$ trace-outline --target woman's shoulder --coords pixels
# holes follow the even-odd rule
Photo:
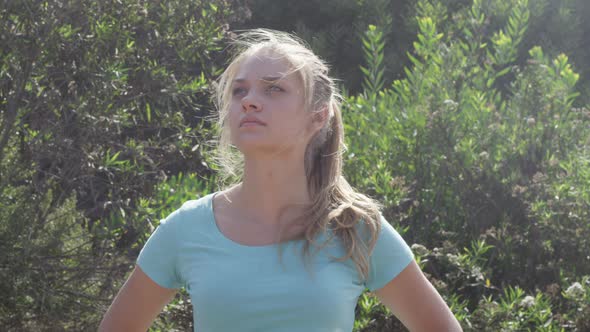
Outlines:
[[[181,211],[190,213],[191,212],[198,212],[202,210],[207,210],[211,205],[211,200],[215,194],[216,193],[211,193],[191,200],[185,201],[179,209]]]
[[[181,206],[171,213],[160,223],[163,224],[169,225],[169,227],[182,227],[195,226],[203,223],[212,218],[211,199],[215,193],[211,193],[196,199],[185,201]]]

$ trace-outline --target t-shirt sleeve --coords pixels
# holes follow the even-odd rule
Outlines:
[[[177,232],[176,227],[178,223],[175,219],[179,218],[179,211],[175,211],[162,221],[156,229],[150,236],[141,251],[137,260],[137,264],[145,274],[160,286],[167,288],[178,288],[182,287],[182,283],[179,277],[178,270],[178,249]]]
[[[383,287],[409,265],[410,262],[414,260],[414,256],[410,248],[404,240],[394,228],[389,223],[382,215],[381,217],[381,230],[373,251],[370,257],[370,262],[368,279],[366,280],[365,285],[370,291],[374,291]]]

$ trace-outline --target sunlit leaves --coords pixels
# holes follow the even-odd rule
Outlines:
[[[579,94],[575,89],[580,77],[574,70],[566,55],[549,56],[539,47],[531,48],[528,61],[518,66],[519,49],[529,26],[528,1],[517,1],[512,7],[498,2],[474,1],[470,9],[455,15],[468,21],[458,23],[462,33],[458,34],[455,26],[440,27],[431,1],[422,1],[417,19],[418,32],[413,51],[407,54],[411,65],[404,70],[404,77],[374,93],[366,83],[364,95],[348,97],[344,113],[347,135],[346,174],[353,184],[388,204],[393,204],[394,219],[409,227],[408,236],[414,241],[425,244],[442,242],[467,248],[462,252],[450,252],[445,262],[433,253],[420,259],[426,269],[434,264],[433,271],[440,268],[439,264],[449,264],[451,271],[437,276],[449,284],[441,290],[452,289],[470,303],[479,301],[484,294],[492,294],[477,307],[463,306],[457,298],[453,304],[461,313],[461,320],[466,326],[552,330],[565,326],[553,320],[562,303],[558,300],[514,286],[504,293],[500,291],[509,284],[530,288],[538,282],[527,270],[545,270],[549,278],[556,277],[556,258],[567,262],[567,276],[589,273],[587,259],[582,262],[575,258],[590,250],[590,226],[582,221],[588,220],[588,190],[580,189],[588,182],[587,143],[590,136],[590,112],[585,108],[572,108]],[[502,15],[505,20],[498,29],[490,30],[491,15]],[[569,320],[579,316],[577,305],[562,312]],[[363,68],[365,77],[380,77]],[[366,36],[380,27],[369,27]],[[363,48],[370,49],[371,44],[366,42]]]

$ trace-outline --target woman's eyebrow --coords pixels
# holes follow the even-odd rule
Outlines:
[[[282,80],[285,77],[281,76],[265,76],[260,79],[260,81],[267,82],[274,82]],[[232,81],[235,83],[242,83],[248,81],[244,78],[237,78]]]
[[[261,80],[267,82],[275,82],[280,80],[284,78],[285,77],[277,76],[264,76],[266,77],[262,77]]]

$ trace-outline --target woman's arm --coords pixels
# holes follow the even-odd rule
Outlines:
[[[452,312],[437,291],[426,278],[414,260],[392,280],[383,287],[375,292],[377,296],[410,331],[443,331],[447,332],[463,331]]]
[[[160,286],[151,279],[137,266],[119,292],[106,313],[99,327],[99,332],[136,331],[146,331],[163,308],[173,297],[177,291],[176,289],[169,289]]]

